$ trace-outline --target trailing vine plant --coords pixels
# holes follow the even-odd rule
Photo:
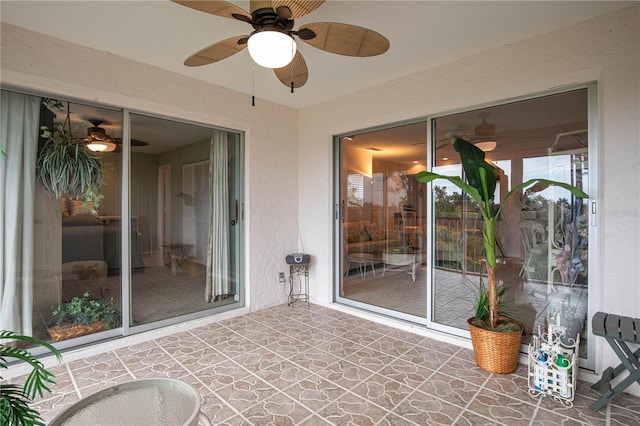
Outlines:
[[[81,139],[74,137],[69,113],[69,102],[66,104],[66,119],[62,122],[54,118],[54,128],[50,129],[46,126],[41,126],[41,136],[47,140],[39,151],[36,164],[36,174],[48,196],[59,199],[66,195],[73,199],[83,199],[88,206],[92,201],[94,207],[98,206],[102,198],[103,174],[103,167],[101,159],[92,154],[84,145]],[[64,111],[64,106],[60,101],[44,98],[43,103],[52,111]]]

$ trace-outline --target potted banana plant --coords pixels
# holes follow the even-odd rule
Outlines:
[[[496,280],[495,270],[497,262],[496,255],[496,224],[505,201],[517,192],[536,184],[548,186],[556,186],[569,190],[574,197],[585,198],[589,196],[580,189],[567,183],[540,178],[530,179],[512,188],[502,199],[496,209],[493,205],[493,200],[497,183],[496,168],[487,162],[483,151],[464,139],[456,138],[454,148],[459,154],[467,182],[456,176],[447,176],[427,171],[420,172],[415,176],[419,182],[428,183],[438,179],[446,179],[466,193],[477,206],[483,218],[483,244],[485,253],[487,281],[486,292],[482,290],[476,305],[476,316],[468,320],[476,361],[479,367],[494,373],[505,374],[513,372],[517,366],[519,349],[523,328],[516,320],[500,315],[501,302],[500,298],[501,292]],[[477,316],[487,316],[486,322]]]

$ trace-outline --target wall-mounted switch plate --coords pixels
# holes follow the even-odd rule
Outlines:
[[[279,272],[278,278],[280,283],[284,283],[285,279],[284,272]]]

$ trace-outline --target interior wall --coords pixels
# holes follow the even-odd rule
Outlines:
[[[158,167],[157,156],[152,154],[132,153],[131,160],[132,179],[131,192],[131,215],[137,217],[136,225],[138,236],[138,247],[142,255],[147,255],[157,252],[159,248],[157,235],[158,223]]]
[[[278,271],[287,271],[285,257],[287,253],[297,251],[297,233],[298,155],[297,136],[298,114],[296,110],[260,100],[252,108],[250,96],[152,67],[112,54],[81,46],[4,23],[1,27],[1,68],[0,81],[4,87],[75,99],[142,112],[237,130],[245,133],[245,172],[244,237],[246,266],[244,270],[248,296],[246,301],[252,311],[287,302],[283,285],[278,283]],[[172,169],[172,173],[181,173],[181,168]]]
[[[182,242],[183,224],[183,217],[182,213],[185,205],[185,199],[178,194],[183,194],[183,166],[189,164],[205,161],[209,160],[209,153],[210,149],[208,140],[204,140],[169,151],[158,155],[158,164],[161,166],[166,165],[170,165],[171,171],[170,205],[171,217],[171,237],[173,243]]]
[[[598,203],[597,228],[593,228],[598,244],[592,248],[599,273],[589,281],[598,285],[590,290],[595,304],[592,309],[639,317],[640,295],[638,288],[640,241],[640,185],[639,110],[640,68],[640,6],[636,6],[606,15],[544,35],[507,45],[320,104],[300,110],[300,217],[305,218],[301,231],[307,243],[307,251],[317,257],[317,265],[311,275],[311,300],[317,303],[328,304],[332,302],[332,232],[333,218],[332,134],[351,134],[357,130],[485,103],[538,93],[577,83],[598,82],[597,155],[590,171],[597,176],[598,186],[593,186],[589,197]],[[617,364],[615,356],[602,339],[591,338],[596,342],[596,371]],[[428,52],[430,44],[426,42],[421,51]],[[634,385],[633,391],[640,394],[640,386]]]

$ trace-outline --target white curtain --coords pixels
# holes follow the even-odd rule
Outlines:
[[[1,143],[3,151],[0,155],[0,306],[0,330],[9,330],[25,335],[32,335],[34,213],[35,169],[39,128],[40,98],[5,91],[1,93]]]
[[[229,200],[228,193],[229,189],[228,174],[228,136],[226,131],[214,130],[212,134],[210,143],[209,186],[210,190],[209,203],[209,228],[207,262],[206,289],[205,296],[207,302],[211,302],[229,295],[232,291],[229,273],[230,252],[229,235],[230,224],[229,213]]]

